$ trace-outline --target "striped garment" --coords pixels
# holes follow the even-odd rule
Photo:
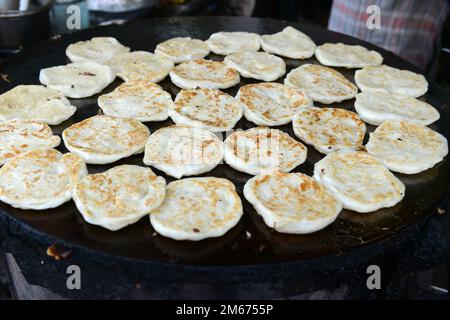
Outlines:
[[[448,4],[446,0],[372,0],[334,0],[329,21],[328,29],[359,38],[377,45],[395,53],[425,70],[431,62],[434,56],[434,51],[440,40],[442,26],[447,16]],[[373,13],[368,13],[367,10],[370,5],[377,5],[380,9],[380,29],[369,29],[366,22]]]

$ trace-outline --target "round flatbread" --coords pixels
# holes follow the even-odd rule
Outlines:
[[[86,222],[103,227],[112,231],[116,231],[136,222],[156,208],[163,202],[165,195],[165,179],[154,174],[151,169],[134,165],[120,165],[101,173],[86,176],[78,182],[74,188],[73,199],[79,211]]]
[[[221,55],[227,55],[238,52],[247,51],[258,51],[260,48],[260,37],[257,33],[241,32],[218,32],[211,35],[209,39],[206,42],[213,53]]]
[[[141,51],[132,52],[119,55],[107,61],[107,63],[114,71],[116,75],[124,81],[139,80],[143,80],[151,82],[158,82],[164,79],[168,75],[170,70],[174,67],[174,63],[170,60],[164,57],[155,55],[149,52]]]
[[[82,98],[89,97],[100,92],[115,80],[115,75],[112,69],[105,65],[94,62],[87,62],[76,62],[65,65],[41,69],[39,77],[40,82],[48,87],[59,91],[67,97],[74,98]]]
[[[361,119],[370,124],[375,125],[379,125],[385,121],[392,120],[403,120],[424,125],[429,125],[440,119],[440,114],[434,107],[427,103],[412,97],[395,95],[387,93],[375,92],[361,92],[356,95],[355,108]]]
[[[361,70],[357,70],[355,73],[355,82],[361,91],[388,93],[416,97],[422,96],[424,94],[428,91],[428,83],[424,76],[407,70],[402,70],[385,65],[379,65],[381,66],[370,67],[366,67]]]
[[[316,45],[310,37],[296,29],[292,27],[288,26],[280,32],[270,35],[265,35],[261,36],[261,45],[264,51],[285,57],[295,59],[305,59],[313,57]]]
[[[175,107],[168,110],[170,117],[176,124],[202,128],[215,132],[221,132],[231,130],[241,118],[243,113],[241,104],[231,96],[219,90],[207,89],[198,89],[194,90],[181,90],[176,97],[175,102]]]
[[[338,199],[320,183],[308,176],[302,173],[285,173],[277,171],[272,173],[259,175],[248,180],[244,187],[244,196],[253,206],[258,214],[261,215],[266,225],[281,233],[300,234],[307,234],[323,229],[334,221],[342,209],[342,205]]]
[[[210,51],[209,47],[204,41],[197,39],[193,39],[190,37],[176,37],[163,42],[157,45],[155,50],[155,54],[158,55],[163,56],[168,59],[175,63],[181,63],[187,61],[193,60],[202,59],[208,55]]]
[[[162,89],[159,85],[143,80],[136,80],[123,83],[110,93],[102,95],[98,98],[98,106],[102,109],[104,114],[122,118],[132,118],[141,122],[158,121],[162,121],[168,119],[168,109],[173,107],[173,102],[170,94]]]
[[[329,104],[354,98],[358,91],[357,87],[343,76],[342,74],[331,68],[318,65],[309,64],[305,64],[290,71],[284,80],[284,84],[301,90],[305,92],[310,96],[312,100],[325,104]]]
[[[144,164],[152,166],[178,179],[184,176],[196,175],[211,171],[223,160],[223,143],[221,139],[213,133],[207,130],[176,125],[162,128],[154,132],[148,140],[145,149]]]
[[[0,168],[0,200],[14,207],[22,209],[42,210],[57,207],[71,199],[73,189],[78,180],[87,174],[87,169],[83,160],[75,154],[69,153],[63,154],[58,151],[53,149],[47,150],[34,150],[21,154],[7,162],[4,166]]]
[[[369,66],[377,66],[383,63],[383,57],[377,52],[358,45],[348,45],[341,43],[325,43],[325,44],[318,46],[315,51],[315,56],[320,63],[324,65],[334,67],[357,68],[361,68]]]
[[[393,171],[408,174],[415,174],[433,167],[437,163],[441,161],[448,153],[448,146],[447,139],[442,135],[429,128],[422,125],[401,121],[386,121],[379,126],[375,131],[371,133],[366,148],[368,152],[377,158],[389,169]]]
[[[324,183],[329,189],[342,203],[344,208],[361,213],[375,211],[382,208],[393,206],[402,200],[405,194],[405,185],[396,177],[378,160],[366,152],[361,151],[341,150],[329,154],[314,165],[314,178],[320,182]]]
[[[172,82],[179,87],[185,89],[205,88],[212,89],[225,89],[234,86],[240,82],[240,77],[238,72],[234,69],[229,67],[223,62],[200,59],[201,60],[195,60],[182,63],[174,68],[170,72],[170,77]]]
[[[271,54],[265,52],[245,51],[232,54],[225,57],[224,61],[226,65],[237,70],[241,76],[265,81],[273,81],[283,76],[286,72],[286,65],[283,59]]]
[[[256,84],[251,84],[241,87],[237,93],[236,98],[244,107],[244,115],[246,119],[258,125],[265,126],[278,126],[291,122],[295,114],[305,107],[312,106],[312,101],[307,94],[303,92],[279,83],[258,83]]]
[[[91,39],[84,41],[80,41],[69,45],[66,49],[66,54],[69,59],[73,62],[91,61],[99,63],[103,63],[107,61],[117,55],[129,52],[130,48],[123,45],[114,38],[112,37],[95,37]]]
[[[223,235],[238,223],[243,213],[242,203],[238,195],[235,190],[233,183],[226,179],[211,177],[206,177],[202,178],[189,178],[176,181],[169,183],[166,190],[166,196],[161,206],[150,213],[150,221],[154,229],[163,236],[177,240],[187,240],[196,241],[208,238],[219,237]]]
[[[361,149],[366,130],[365,123],[360,119],[356,113],[344,109],[334,108],[325,108],[307,107],[301,109],[295,116],[293,120],[293,129],[296,136],[307,144],[311,145],[320,152],[326,154],[342,149],[348,148],[357,150]]]
[[[257,175],[271,169],[277,168],[283,172],[289,172],[299,165],[305,162],[307,154],[307,150],[305,146],[291,137],[287,134],[277,129],[273,129],[262,127],[257,127],[242,131],[237,131],[231,134],[224,142],[224,159],[227,164],[236,170],[253,175]]]
[[[62,136],[67,149],[83,158],[86,163],[95,164],[104,164],[111,163],[123,158],[142,152],[150,133],[149,129],[144,125],[138,121],[133,119],[125,119],[104,115],[96,115],[73,125],[63,131]]]
[[[0,166],[7,162],[12,158],[31,150],[48,149],[54,148],[60,144],[60,139],[58,136],[54,135],[51,129],[47,124],[40,122],[29,120],[17,121],[19,120],[13,120],[1,123],[0,124]]]
[[[61,92],[39,85],[20,85],[0,95],[0,121],[17,120],[33,120],[43,122],[52,125],[56,125],[61,123],[69,118],[75,113],[76,109]]]

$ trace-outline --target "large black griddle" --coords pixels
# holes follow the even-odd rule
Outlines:
[[[243,185],[251,176],[237,171],[224,164],[203,175],[227,178],[234,182],[243,201],[245,214],[239,224],[222,237],[195,242],[177,242],[156,234],[146,217],[133,225],[116,232],[111,232],[84,222],[72,201],[52,210],[30,211],[16,209],[0,202],[1,215],[12,229],[30,239],[49,244],[55,242],[74,249],[89,252],[91,256],[125,261],[132,266],[151,266],[160,274],[170,270],[199,271],[204,278],[211,270],[216,280],[222,276],[216,270],[221,270],[236,281],[252,270],[266,270],[273,275],[274,270],[300,272],[301,267],[314,261],[334,261],[320,265],[325,268],[354,255],[371,253],[382,254],[389,242],[399,241],[397,236],[408,230],[408,239],[419,235],[421,227],[431,214],[432,208],[450,192],[450,164],[447,156],[443,161],[428,171],[414,175],[395,174],[406,184],[406,195],[403,201],[394,207],[363,214],[344,210],[333,224],[321,231],[310,235],[287,235],[278,233],[267,227],[242,195]],[[0,79],[2,93],[19,84],[38,84],[39,69],[69,63],[64,51],[69,44],[96,36],[113,36],[133,50],[143,50],[153,52],[158,43],[176,36],[190,36],[194,38],[207,39],[211,33],[219,31],[248,31],[263,34],[272,34],[290,25],[308,34],[318,45],[327,42],[343,42],[347,44],[360,44],[383,54],[385,64],[399,68],[420,72],[417,68],[389,52],[365,42],[312,25],[275,20],[231,17],[178,17],[135,21],[124,24],[93,28],[54,38],[33,46],[3,64],[0,72],[7,76],[8,82]],[[450,114],[448,110],[450,98],[434,84],[430,83],[429,92],[422,98],[437,108],[442,118],[430,127],[450,138]],[[52,129],[58,134],[72,124],[99,113],[96,95],[90,98],[70,100],[79,108],[71,119]],[[293,171],[312,175],[314,163],[324,156],[308,146],[308,160]],[[124,163],[143,165],[141,153],[110,165],[88,165],[89,173],[99,172]],[[286,59],[288,71],[304,63],[319,63],[313,58],[301,61]],[[160,83],[174,98],[179,89],[167,79]],[[171,119],[163,122],[147,123],[151,131],[172,124]],[[256,125],[242,118],[235,128],[248,129]],[[353,110],[354,99],[332,106]],[[335,68],[353,81],[353,70]],[[277,127],[294,137],[291,124]],[[111,92],[122,81],[118,79],[101,93]],[[257,82],[243,77],[240,86]],[[163,176],[169,182],[175,180],[155,169],[156,174]],[[225,92],[235,95],[239,86],[235,86]],[[209,59],[224,59],[220,56],[209,55]],[[169,277],[183,277],[187,274],[174,274]],[[368,133],[375,129],[368,124]],[[59,150],[66,152],[65,147],[60,145]]]

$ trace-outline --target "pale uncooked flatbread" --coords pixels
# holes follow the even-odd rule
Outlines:
[[[216,167],[223,159],[223,143],[221,139],[213,133],[207,130],[176,125],[162,128],[154,132],[148,139],[145,149],[144,163],[152,166],[178,179],[183,176],[196,175],[210,171]]]
[[[348,45],[341,43],[325,43],[325,44],[318,46],[315,51],[315,55],[319,62],[324,65],[334,67],[357,68],[361,68],[369,66],[379,66],[383,61],[383,57],[378,52],[371,50],[370,51],[364,47],[357,45]]]
[[[219,237],[223,235],[238,223],[243,213],[242,203],[238,195],[235,190],[233,183],[226,179],[211,177],[206,177],[202,178],[187,178],[169,183],[166,190],[166,196],[161,206],[150,213],[150,221],[154,229],[163,236],[177,240],[187,240],[196,241],[214,237]]]
[[[84,61],[86,62],[76,62],[65,65],[41,69],[39,77],[40,82],[48,87],[59,91],[66,96],[72,98],[83,98],[91,96],[100,92],[115,80],[115,75],[112,69],[105,65],[94,62]]]
[[[165,182],[164,178],[156,176],[151,169],[133,165],[120,165],[101,173],[86,176],[78,182],[74,188],[73,199],[78,209],[82,215],[85,221],[91,224],[98,225],[112,231],[118,230],[136,222],[143,217],[147,215],[161,204],[164,199],[165,193]]]
[[[307,107],[301,109],[295,116],[293,120],[293,127],[295,135],[303,141],[311,145],[320,152],[326,154],[338,150],[348,148],[357,150],[362,148],[363,141],[366,130],[365,123],[360,119],[356,113],[344,109],[334,108],[325,108]]]
[[[148,128],[137,120],[131,119],[125,119],[104,115],[96,115],[73,125],[63,131],[62,136],[67,149],[83,158],[86,163],[95,164],[107,164],[132,155],[143,152],[145,144],[148,138],[150,133]]]
[[[305,91],[311,98],[313,100],[321,103],[328,104],[354,98],[358,91],[357,87],[343,76],[342,74],[331,68],[323,66],[310,64],[305,64],[290,71],[283,82],[289,86]]]
[[[58,136],[54,135],[50,127],[44,123],[31,120],[13,120],[1,123],[0,124],[0,166],[7,162],[12,158],[31,150],[44,149],[50,149],[54,148],[60,144],[60,139]]]
[[[177,124],[201,128],[216,132],[222,132],[232,129],[242,116],[243,112],[242,105],[231,96],[219,90],[209,89],[197,89],[193,90],[181,90],[178,94],[175,100],[175,107],[168,110],[170,118]]]
[[[323,183],[332,191],[342,203],[344,208],[361,213],[375,211],[382,208],[391,207],[400,202],[403,198],[405,194],[405,185],[396,177],[378,160],[366,152],[361,151],[341,150],[329,154],[314,165],[314,178]]]
[[[261,36],[261,45],[264,51],[293,59],[305,59],[313,57],[316,46],[314,42],[307,35],[292,27],[288,26],[280,32],[270,35],[265,35]]]
[[[264,221],[268,227],[272,228],[281,233],[304,234],[315,232],[324,228],[330,224],[335,220],[342,209],[342,205],[338,199],[320,183],[308,176],[302,173],[285,173],[277,171],[269,174],[264,174],[256,176],[247,181],[244,187],[244,196],[253,206],[258,214],[262,216]]]
[[[206,42],[213,53],[221,55],[227,55],[238,52],[247,51],[258,51],[260,48],[260,37],[257,33],[241,32],[218,32],[211,35],[209,39]]]
[[[421,96],[428,91],[428,83],[424,76],[407,70],[402,70],[385,65],[379,65],[381,66],[370,67],[366,67],[361,70],[357,70],[355,73],[355,82],[361,91],[388,93],[417,97]]]
[[[306,160],[307,150],[305,146],[288,135],[288,134],[277,129],[271,129],[263,127],[257,127],[242,131],[236,131],[227,138],[224,143],[224,159],[227,164],[236,170],[253,175],[261,174],[268,170],[276,168],[284,172],[289,172]]]
[[[72,196],[73,189],[78,180],[87,175],[87,169],[83,160],[77,155],[70,153],[63,154],[58,151],[53,149],[47,150],[31,150],[16,157],[7,162],[4,166],[0,168],[0,200],[14,207],[23,209],[42,210],[56,207],[70,200]]]
[[[143,80],[151,82],[158,82],[164,79],[168,75],[170,70],[174,67],[174,63],[170,60],[164,57],[155,55],[149,52],[143,51],[136,51],[127,53],[116,56],[106,62],[114,71],[118,77],[125,81],[138,80]]]
[[[123,45],[114,38],[112,37],[95,37],[91,39],[84,41],[80,41],[69,45],[66,49],[66,54],[69,59],[73,62],[91,61],[99,63],[103,63],[117,55],[129,52],[130,48]]]
[[[208,45],[204,41],[197,39],[193,39],[190,37],[176,37],[163,42],[157,45],[155,50],[155,54],[166,57],[175,63],[181,63],[187,61],[193,60],[202,59],[209,54],[210,50]]]
[[[408,174],[414,174],[429,169],[442,160],[448,153],[448,146],[447,139],[442,135],[429,128],[422,125],[401,121],[386,121],[379,126],[375,131],[371,133],[366,148],[368,152],[377,158],[389,169],[393,171]]]
[[[31,120],[40,121],[52,125],[57,125],[71,117],[75,113],[76,109],[63,94],[58,91],[39,85],[20,85],[0,95],[0,121],[17,120]]]
[[[279,83],[259,83],[255,84],[251,84],[241,87],[236,95],[236,99],[241,102],[244,107],[244,115],[246,119],[258,125],[267,126],[277,126],[289,123],[297,112],[305,107],[312,106],[312,101],[307,94],[303,92]]]
[[[225,89],[234,86],[240,82],[240,78],[239,74],[236,70],[225,65],[225,63],[220,61],[214,61],[201,59],[199,60],[187,61],[177,66],[170,71],[170,77],[172,82],[179,87],[185,89],[205,88],[212,89]]]
[[[168,116],[168,109],[173,107],[173,102],[169,93],[165,91],[157,84],[143,80],[136,80],[123,83],[110,93],[103,95],[98,98],[98,104],[105,114],[122,118],[132,118],[142,122],[167,120]]]
[[[434,107],[427,103],[412,97],[395,95],[387,93],[375,92],[363,92],[357,94],[354,107],[362,120],[373,125],[379,125],[385,121],[392,120],[403,120],[424,125],[429,125],[436,121],[440,118],[440,114]]]
[[[232,54],[225,57],[224,61],[228,66],[237,70],[241,76],[265,81],[273,81],[283,76],[286,72],[286,65],[283,59],[265,52],[245,51]]]

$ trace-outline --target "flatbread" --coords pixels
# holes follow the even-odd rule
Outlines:
[[[314,167],[314,178],[320,182],[324,183],[329,189],[342,203],[344,208],[361,213],[375,211],[382,208],[394,206],[402,200],[405,194],[405,185],[396,177],[378,160],[366,152],[361,151],[341,150],[329,154],[321,160],[316,163]]]
[[[204,41],[197,39],[193,39],[190,37],[176,37],[165,41],[157,45],[155,50],[155,54],[158,55],[163,56],[168,59],[175,63],[181,63],[187,61],[193,60],[202,59],[208,55],[210,51],[209,47]]]
[[[211,171],[223,160],[223,143],[221,139],[213,133],[207,130],[176,125],[162,128],[154,132],[148,140],[145,149],[144,164],[152,166],[178,179],[184,176],[196,175]]]
[[[275,81],[286,73],[286,65],[283,59],[271,54],[265,52],[245,51],[232,54],[225,57],[224,61],[226,65],[237,70],[243,77],[266,81]]]
[[[236,98],[244,107],[244,115],[246,119],[258,125],[265,126],[278,126],[291,122],[295,114],[305,107],[312,106],[312,101],[307,94],[303,92],[279,83],[258,83],[256,84],[251,84],[241,87],[237,93]]]
[[[401,121],[386,121],[379,126],[375,131],[371,133],[366,148],[368,152],[380,160],[386,167],[392,171],[408,174],[415,174],[433,167],[437,163],[443,160],[448,153],[448,146],[447,139],[442,135],[429,128],[422,125]]]
[[[151,82],[158,82],[164,79],[168,75],[170,70],[174,67],[174,63],[170,60],[164,57],[155,55],[149,52],[143,51],[135,51],[128,53],[118,55],[107,61],[107,63],[114,71],[118,77],[125,81],[138,80],[143,80]]]
[[[86,163],[93,164],[104,164],[111,163],[123,158],[142,152],[150,133],[149,129],[144,125],[138,121],[133,119],[125,119],[104,115],[96,115],[73,125],[63,131],[62,135],[66,148],[70,151],[78,155],[85,160]]]
[[[312,146],[321,153],[327,154],[334,151],[347,148],[358,150],[362,148],[363,140],[365,135],[366,129],[365,123],[360,119],[356,113],[344,109],[334,108],[327,108],[307,107],[301,109],[295,116],[293,120],[293,129],[296,136],[303,141]]]
[[[432,106],[425,102],[412,97],[395,95],[387,93],[375,92],[363,92],[357,94],[355,104],[354,106],[361,119],[370,124],[375,125],[379,125],[385,121],[392,120],[402,120],[429,126],[440,118],[439,112]]]
[[[290,71],[284,80],[284,84],[306,92],[310,96],[312,100],[325,104],[329,104],[354,98],[357,93],[357,87],[343,76],[342,74],[331,68],[323,66],[310,64],[305,64]]]
[[[168,184],[166,191],[166,196],[161,206],[151,212],[150,217],[151,224],[156,231],[163,236],[177,240],[184,240],[199,241],[207,238],[218,237],[223,235],[238,223],[243,213],[241,200],[235,190],[233,183],[226,179],[210,177],[202,178],[189,178],[175,181]]]
[[[123,83],[110,93],[103,95],[98,98],[98,106],[102,109],[104,114],[122,118],[132,118],[141,122],[158,121],[162,121],[168,119],[168,109],[173,107],[173,102],[170,94],[162,89],[159,85],[143,80],[136,80]]]
[[[54,135],[51,129],[47,124],[40,122],[29,120],[20,121],[16,120],[12,120],[6,122],[0,123],[0,166],[2,165],[14,157],[31,150],[50,149],[57,147],[60,143],[60,139],[58,136]]]
[[[383,63],[383,57],[377,52],[358,45],[348,45],[341,43],[325,43],[325,44],[318,46],[315,51],[315,55],[319,62],[324,65],[334,67],[357,68],[361,68],[369,66],[377,66]]]
[[[241,32],[218,32],[211,35],[209,39],[206,42],[213,53],[221,55],[227,55],[238,52],[247,51],[258,51],[260,48],[260,37],[257,33]]]
[[[424,95],[428,90],[428,83],[424,76],[407,70],[402,70],[385,65],[379,65],[381,66],[370,67],[366,67],[361,70],[357,70],[355,73],[355,81],[360,90],[364,92],[373,92],[390,93],[400,95],[416,97]]]
[[[86,222],[103,227],[112,231],[116,231],[136,222],[156,208],[163,202],[165,195],[165,179],[155,175],[150,168],[143,167],[132,165],[120,165],[112,168],[102,173],[95,174],[85,177],[79,181],[74,189],[73,199],[79,211]]]
[[[253,175],[257,175],[271,169],[277,168],[283,172],[289,172],[306,160],[307,150],[305,146],[291,137],[287,134],[277,129],[273,129],[262,127],[257,127],[242,131],[236,131],[227,138],[224,143],[224,161],[231,167],[239,171]]]
[[[324,228],[335,221],[343,206],[338,199],[320,183],[308,176],[302,173],[285,173],[277,171],[269,174],[262,174],[254,177],[247,181],[244,187],[244,196],[253,206],[258,214],[262,216],[265,223],[268,227],[272,228],[281,233],[300,234],[306,234],[315,232]]]
[[[215,132],[221,132],[231,130],[241,118],[243,113],[241,104],[231,96],[219,90],[207,89],[198,89],[194,90],[181,90],[178,94],[175,100],[175,107],[168,110],[170,117],[176,124],[206,129]]]
[[[112,69],[105,65],[99,64],[95,62],[76,62],[65,65],[41,69],[39,77],[40,82],[48,87],[59,91],[67,97],[74,98],[82,98],[89,97],[100,92],[115,80],[115,75]]]
[[[76,111],[76,107],[72,105],[68,99],[60,92],[40,85],[20,85],[0,95],[0,121],[17,120],[31,120],[40,121],[52,125],[56,125],[61,123],[71,117]]]
[[[129,52],[130,48],[123,45],[116,39],[112,37],[93,37],[92,39],[84,41],[80,41],[69,45],[66,49],[66,54],[69,59],[73,62],[91,61],[99,63],[103,63],[107,61],[117,55]]]
[[[265,35],[261,36],[261,45],[264,51],[285,57],[295,59],[305,59],[313,57],[316,45],[310,37],[296,29],[292,27],[288,26],[280,32],[270,35]]]
[[[206,88],[209,89],[225,89],[234,86],[240,82],[240,78],[239,74],[236,70],[225,65],[225,63],[220,61],[214,61],[201,59],[199,60],[195,60],[182,63],[171,70],[170,75],[171,81],[177,86],[184,89]]]
[[[22,209],[42,210],[57,207],[71,199],[73,189],[78,180],[87,175],[87,169],[83,160],[75,154],[69,153],[63,154],[58,151],[53,149],[47,150],[32,150],[19,155],[8,162],[0,169],[0,200],[14,207]]]

